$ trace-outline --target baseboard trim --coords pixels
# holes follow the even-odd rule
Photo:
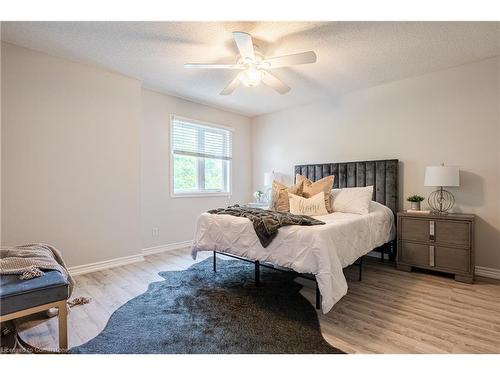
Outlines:
[[[125,265],[144,261],[144,257],[141,253],[136,255],[128,256],[97,262],[68,268],[69,273],[73,276],[99,271],[111,268]]]
[[[170,251],[176,250],[188,247],[191,247],[192,243],[192,241],[184,241],[182,242],[174,243],[156,246],[142,249],[141,253],[144,256]]]
[[[117,258],[103,261],[76,266],[68,268],[69,273],[74,276],[85,274],[134,263],[141,262],[145,260],[144,256],[170,251],[181,249],[192,245],[192,241],[185,241],[183,242],[173,243],[142,249],[140,253],[135,255]]]
[[[494,279],[499,279],[500,281],[500,269],[491,268],[479,266],[475,266],[475,275]]]

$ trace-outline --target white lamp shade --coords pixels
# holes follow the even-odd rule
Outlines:
[[[426,166],[424,186],[443,187],[456,187],[460,186],[459,179],[459,168],[455,166]]]
[[[274,172],[265,172],[264,175],[264,186],[271,186],[274,178]]]

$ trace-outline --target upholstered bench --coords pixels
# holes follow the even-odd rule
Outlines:
[[[61,273],[57,271],[45,271],[44,275],[39,277],[27,280],[20,280],[18,275],[0,275],[0,322],[3,322],[29,315],[55,307],[58,308],[59,348],[63,351],[67,349],[68,344],[67,339],[67,300],[69,296],[69,286]]]

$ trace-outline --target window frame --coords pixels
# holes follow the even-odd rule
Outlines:
[[[170,186],[170,197],[175,198],[211,197],[228,197],[232,196],[232,184],[233,180],[232,165],[233,158],[231,157],[228,161],[228,167],[223,169],[223,174],[229,174],[227,185],[228,191],[224,192],[208,189],[203,191],[199,190],[192,192],[188,191],[185,193],[176,192],[174,188],[174,163],[173,140],[173,124],[175,119],[188,122],[197,125],[227,130],[231,132],[230,141],[232,150],[232,144],[234,133],[234,128],[227,126],[194,119],[172,114],[171,113],[170,118],[169,134],[170,140],[169,144],[170,148],[169,152],[170,156],[170,176],[169,180]],[[203,164],[203,168],[197,167],[197,180],[199,184],[200,179],[205,177],[200,175],[202,168],[204,171],[204,162]],[[199,161],[205,158],[197,158],[197,165],[199,165]]]

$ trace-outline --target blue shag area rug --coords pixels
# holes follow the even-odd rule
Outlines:
[[[316,310],[299,292],[302,286],[294,281],[295,275],[261,268],[261,286],[255,287],[253,277],[254,268],[252,264],[240,261],[218,259],[216,274],[212,268],[213,258],[209,258],[183,271],[160,272],[164,280],[150,284],[147,291],[129,301],[112,314],[108,323],[100,334],[85,344],[71,349],[69,353],[100,354],[139,353],[170,354],[199,353],[209,354],[248,353],[343,353],[330,345],[322,337]]]

